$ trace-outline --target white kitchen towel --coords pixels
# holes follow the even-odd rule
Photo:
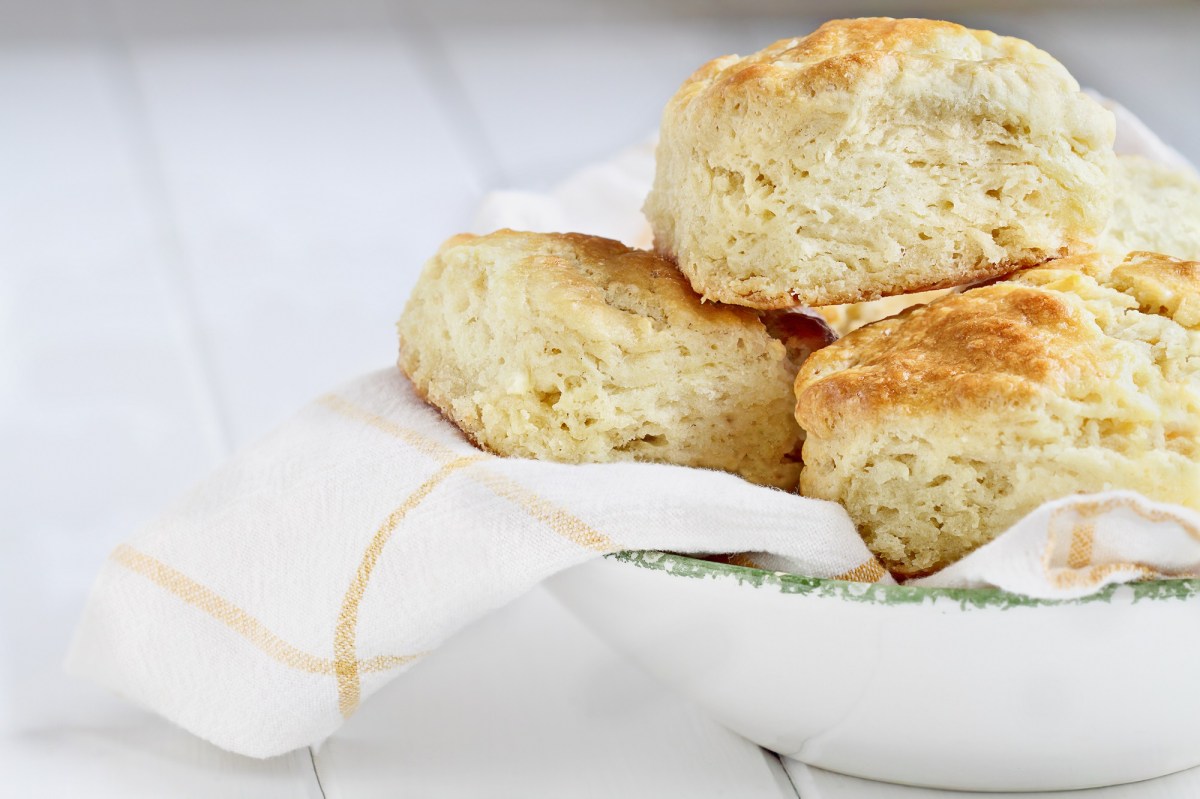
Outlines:
[[[323,740],[369,695],[466,623],[513,599],[554,573],[605,553],[631,549],[664,549],[689,553],[772,552],[772,565],[812,576],[892,582],[862,543],[841,506],[755,485],[721,472],[642,463],[571,465],[496,457],[480,451],[418,397],[398,368],[372,373],[314,402],[269,437],[238,455],[163,517],[112,553],[89,600],[69,662],[69,670],[92,678],[220,746],[247,755],[268,756]]]
[[[733,561],[816,577],[890,583],[891,579],[867,551],[840,506],[756,486],[720,472],[636,463],[575,466],[493,457],[472,447],[454,427],[421,401],[397,369],[388,367],[319,399],[260,443],[244,451],[158,520],[114,551],[100,574],[69,657],[69,670],[99,682],[224,748],[252,756],[273,755],[323,740],[372,693],[463,626],[569,566],[622,549],[661,549],[692,553],[741,553]],[[1155,504],[1133,494],[1114,492],[1047,503],[990,544],[920,585],[997,586],[1040,598],[1076,598],[1113,582],[1200,574],[1200,516],[1184,508]],[[645,245],[649,234],[638,209],[653,173],[653,146],[641,145],[602,165],[587,168],[547,196],[509,191],[487,200],[474,227],[586,230]]]
[[[1153,502],[1134,492],[1114,491],[1047,502],[992,541],[934,575],[906,583],[930,587],[1001,587],[1009,592],[1042,598],[1069,598],[1087,595],[1110,583],[1173,577],[1194,577],[1200,574],[1200,514],[1185,507]]]

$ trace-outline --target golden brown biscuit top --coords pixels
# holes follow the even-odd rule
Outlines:
[[[536,297],[538,309],[571,317],[578,324],[590,323],[609,335],[623,329],[636,334],[667,325],[732,325],[762,331],[757,313],[749,309],[703,302],[671,262],[654,253],[630,248],[615,240],[575,233],[531,233],[505,229],[481,236],[462,233],[446,241],[439,250],[439,259],[478,256],[490,275],[522,295]]]
[[[750,59],[762,62],[809,64],[852,53],[883,51],[899,53],[930,54],[969,60],[1000,57],[1035,49],[1028,43],[986,31],[973,30],[952,22],[924,19],[859,18],[827,21],[809,36],[777,42]]]
[[[846,90],[868,73],[895,70],[895,58],[935,59],[950,62],[986,62],[1009,61],[1052,67],[1073,82],[1063,67],[1048,54],[1023,40],[968,28],[951,22],[923,19],[861,18],[828,21],[806,37],[780,40],[747,57],[726,56],[712,60],[694,73],[684,85],[683,94],[690,94],[718,83],[723,91],[750,83],[762,87],[783,79],[791,88],[812,93],[825,89]]]
[[[805,429],[829,436],[844,419],[950,411],[999,411],[1045,392],[1064,395],[1101,390],[1106,376],[1129,351],[1113,347],[1116,338],[1135,339],[1149,349],[1170,345],[1176,359],[1200,357],[1200,337],[1188,334],[1181,346],[1179,325],[1191,330],[1200,313],[1200,264],[1151,253],[1135,253],[1114,269],[1095,254],[1065,258],[1018,273],[1003,281],[945,297],[896,317],[863,327],[815,354],[803,365],[796,382],[798,420]],[[1128,337],[1121,328],[1137,328]]]

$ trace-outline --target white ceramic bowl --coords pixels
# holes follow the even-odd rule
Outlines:
[[[1112,587],[1090,598],[1066,601],[1036,601],[996,590],[937,589],[859,584],[783,575],[656,552],[630,552],[590,562],[553,578],[548,587],[582,620],[636,662],[703,707],[724,725],[768,749],[818,767],[851,775],[912,785],[967,790],[1014,791],[1084,788],[1142,780],[1200,765],[1200,580],[1177,580]]]

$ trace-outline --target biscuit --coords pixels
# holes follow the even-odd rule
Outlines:
[[[1121,258],[1125,253],[1138,250],[1159,252],[1186,259],[1200,260],[1200,178],[1193,171],[1165,165],[1139,156],[1121,155],[1118,159],[1115,182],[1116,200],[1113,212],[1100,243],[1100,249]]]
[[[1044,501],[1079,493],[1129,488],[1154,499],[1200,509],[1200,264],[1151,253],[1133,253],[1122,263],[1097,254],[1070,257],[1017,273],[1006,280],[954,294],[858,330],[812,356],[797,374],[797,418],[807,433],[800,490],[807,495],[844,504],[870,549],[898,576],[913,577],[935,572],[995,537]]]
[[[715,58],[692,75],[669,102],[663,114],[654,183],[644,208],[654,230],[656,250],[671,257],[705,299],[762,308],[833,305],[975,282],[1094,245],[1112,209],[1114,116],[1082,92],[1066,69],[1046,53],[1021,40],[931,20],[858,19],[831,21],[804,38],[780,41],[751,56]]]
[[[808,318],[772,322],[789,344],[771,336],[757,312],[701,301],[674,267],[653,253],[631,249],[615,241],[577,234],[536,234],[503,230],[484,236],[461,235],[448,240],[426,265],[399,322],[400,366],[423,396],[463,430],[478,445],[497,454],[574,463],[641,460],[725,470],[761,484],[794,490],[798,481],[800,431],[793,416],[793,380],[804,348],[824,344],[825,326]]]

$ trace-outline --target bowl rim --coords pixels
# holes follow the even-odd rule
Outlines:
[[[734,579],[739,584],[757,588],[776,588],[780,593],[832,598],[861,603],[888,605],[916,605],[944,600],[956,603],[964,610],[972,609],[1080,605],[1098,602],[1110,603],[1114,598],[1129,599],[1134,603],[1149,600],[1187,600],[1200,596],[1200,578],[1180,578],[1111,584],[1087,595],[1069,598],[1037,598],[1014,593],[997,588],[950,588],[869,583],[810,577],[706,560],[694,556],[651,550],[628,550],[605,555],[605,559],[681,577],[705,579]]]

